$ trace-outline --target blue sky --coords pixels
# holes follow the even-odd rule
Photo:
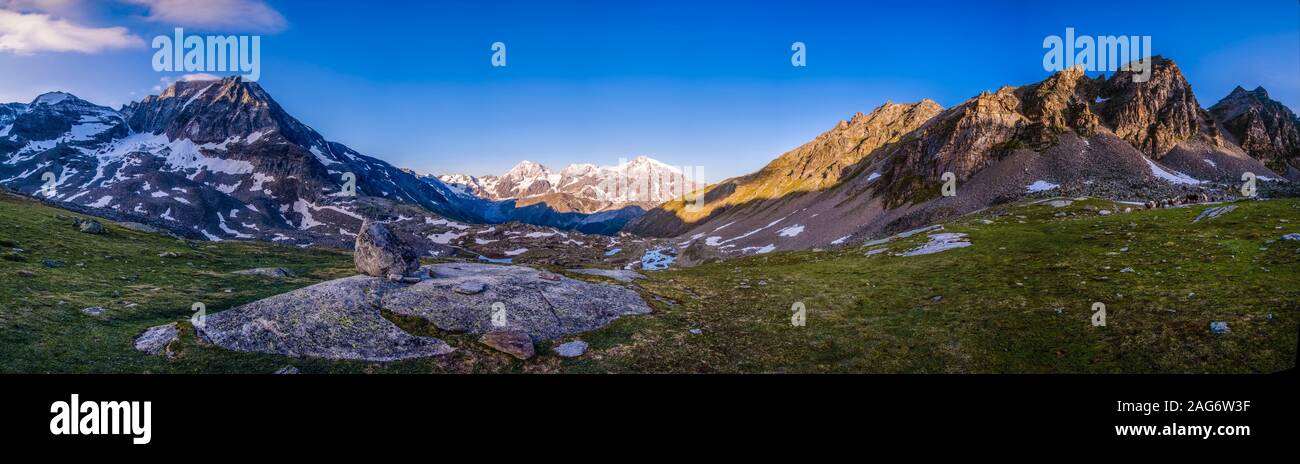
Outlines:
[[[182,74],[154,72],[150,39],[182,25],[188,33],[261,34],[261,84],[293,115],[330,138],[397,165],[435,173],[499,174],[524,158],[555,167],[580,162],[608,165],[643,154],[676,165],[702,166],[709,180],[748,173],[858,112],[867,112],[886,101],[911,102],[928,97],[948,107],[986,90],[1044,79],[1042,40],[1073,26],[1080,35],[1151,35],[1154,51],[1177,61],[1205,107],[1211,105],[1237,85],[1266,87],[1275,99],[1300,110],[1300,2],[1281,0],[1233,4],[1205,1],[1151,2],[838,2],[610,2],[414,1],[410,2],[211,0],[0,0],[0,101],[28,101],[43,91],[62,90],[114,107],[152,93],[162,78],[174,79]],[[69,32],[71,42],[39,43],[13,35],[29,24]],[[807,67],[790,66],[791,42],[807,43]],[[507,67],[491,67],[492,42],[507,44]],[[82,30],[92,31],[93,44],[75,44]]]

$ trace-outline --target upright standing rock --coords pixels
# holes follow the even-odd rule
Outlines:
[[[366,275],[387,278],[391,280],[400,280],[415,273],[419,268],[419,256],[410,247],[406,246],[382,223],[365,221],[355,241],[354,262],[357,270]]]

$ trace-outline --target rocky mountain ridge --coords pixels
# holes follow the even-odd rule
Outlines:
[[[512,202],[495,202],[461,194],[435,179],[424,179],[325,138],[287,113],[260,85],[233,77],[217,80],[188,80],[174,83],[163,92],[113,111],[62,92],[47,93],[26,104],[0,104],[0,185],[27,194],[144,222],[151,220],[186,229],[209,240],[252,239],[304,245],[348,246],[363,219],[423,215],[432,220],[450,220],[476,223],[531,222],[551,227],[608,233],[618,230],[636,211],[612,211],[599,216],[554,211],[542,205],[518,207]]]
[[[1220,198],[1232,189],[1213,189],[1214,182],[1238,182],[1243,172],[1252,172],[1264,180],[1284,177],[1260,162],[1269,156],[1258,148],[1243,150],[1215,113],[1202,108],[1174,61],[1153,56],[1153,78],[1136,84],[1127,72],[1092,78],[1076,67],[1059,72],[1038,83],[984,92],[947,110],[925,100],[912,105],[885,104],[868,115],[859,115],[778,158],[758,172],[706,187],[703,208],[689,208],[685,201],[668,202],[629,224],[628,232],[677,239],[682,250],[700,242],[722,256],[841,245],[932,224],[951,217],[1026,196],[1091,195],[1143,203],[1168,198]],[[944,184],[955,186],[952,196],[943,196]],[[1270,135],[1255,140],[1288,140]]]

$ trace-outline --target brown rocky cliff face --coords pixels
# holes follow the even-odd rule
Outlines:
[[[798,185],[807,190],[819,190],[838,184],[847,169],[856,164],[880,147],[915,129],[941,112],[943,108],[932,100],[926,99],[914,104],[899,104],[888,102],[867,114],[858,113],[848,121],[841,121],[835,128],[820,135],[816,139],[782,155],[758,173],[759,180],[773,185]]]
[[[1288,173],[1288,167],[1300,167],[1300,120],[1290,109],[1269,97],[1267,91],[1261,87],[1249,92],[1238,86],[1233,92],[1210,108],[1210,112],[1215,118],[1247,153],[1263,162],[1271,169],[1279,173]]]
[[[693,225],[733,207],[744,205],[759,207],[795,194],[829,189],[842,182],[845,177],[855,175],[853,169],[862,165],[864,160],[882,146],[899,141],[900,137],[913,131],[944,110],[940,105],[928,99],[912,104],[885,103],[868,114],[858,113],[848,121],[840,121],[836,126],[809,142],[781,155],[756,173],[724,181],[707,188],[703,207],[698,211],[686,210],[686,203],[679,200],[666,203],[629,224],[626,231],[653,236],[672,236],[685,232]]]
[[[1152,74],[1148,82],[1133,82],[1133,71],[1121,71],[1113,75],[1104,85],[1100,97],[1105,100],[1099,104],[1103,121],[1120,137],[1151,158],[1158,160],[1179,143],[1200,136],[1218,144],[1219,135],[1208,113],[1201,108],[1188,83],[1174,61],[1158,56],[1153,56]]]

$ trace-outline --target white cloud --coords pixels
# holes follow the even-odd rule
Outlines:
[[[161,92],[165,88],[170,85],[171,81],[170,76],[163,75],[165,76],[160,77],[158,84],[154,85],[151,89],[154,93]]]
[[[181,82],[192,81],[204,81],[219,80],[222,78],[212,74],[204,73],[193,73],[191,74],[186,74],[181,76],[177,80]]]
[[[96,53],[108,49],[139,47],[144,46],[144,41],[138,36],[131,34],[125,27],[111,27],[99,28],[83,26],[63,19],[58,19],[44,13],[24,13],[7,9],[16,5],[5,2],[0,10],[0,51],[24,55],[47,51],[64,52]]]
[[[83,11],[86,7],[81,0],[0,0],[0,10],[6,10],[24,13],[45,13],[65,18],[73,16],[77,13]]]
[[[207,28],[222,28],[234,30],[245,30],[265,32],[274,32],[283,30],[288,23],[281,14],[260,0],[121,0],[125,2],[143,6],[149,10],[144,19],[174,25]]]

